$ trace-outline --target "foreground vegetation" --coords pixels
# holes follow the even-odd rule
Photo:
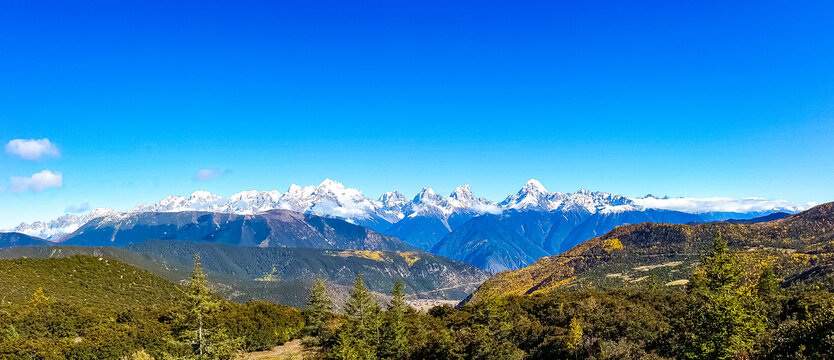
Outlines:
[[[327,300],[312,301],[308,316],[308,333],[314,337],[307,342],[321,347],[320,358],[332,359],[713,359],[834,359],[834,298],[830,283],[821,282],[782,289],[771,268],[763,268],[755,277],[747,276],[736,255],[728,250],[725,242],[718,238],[693,275],[687,289],[669,289],[650,279],[641,285],[608,290],[586,289],[563,290],[545,295],[501,297],[489,289],[481,289],[478,301],[457,309],[437,306],[424,315],[399,304],[399,294],[394,290],[394,300],[387,310],[381,311],[373,299],[367,297],[360,276],[343,318],[321,320],[320,309],[326,309]]]
[[[5,298],[0,310],[0,359],[228,359],[239,351],[266,350],[299,336],[303,326],[301,311],[289,307],[266,302],[232,303],[218,298],[209,292],[198,258],[188,286],[175,285],[143,270],[112,260],[82,256],[61,259],[21,259],[0,261],[0,272],[3,276]],[[24,292],[28,292],[27,298],[22,298]],[[32,291],[34,284],[40,285]]]
[[[407,305],[402,283],[394,283],[390,300],[383,303],[367,288],[364,278],[357,274],[351,296],[341,310],[334,307],[323,279],[314,283],[305,312],[267,302],[231,303],[211,294],[198,256],[187,286],[175,285],[147,272],[116,261],[83,256],[61,259],[24,259],[0,261],[0,274],[8,287],[0,311],[0,359],[231,359],[245,352],[268,350],[293,339],[303,338],[304,356],[323,359],[834,359],[834,285],[826,274],[800,283],[779,280],[769,265],[752,270],[742,254],[730,250],[719,236],[693,271],[686,287],[669,287],[652,278],[614,288],[577,287],[528,296],[503,296],[485,284],[477,298],[458,309],[443,305],[422,314]]]

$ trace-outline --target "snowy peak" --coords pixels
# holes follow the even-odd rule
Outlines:
[[[424,188],[413,198],[412,202],[416,203],[420,202],[424,202],[428,200],[433,201],[439,201],[443,198],[435,192],[432,188]]]
[[[450,194],[450,198],[463,202],[471,202],[476,200],[475,196],[471,190],[470,186],[468,184],[459,186]]]
[[[501,204],[502,209],[525,210],[532,210],[549,211],[555,209],[559,202],[558,198],[561,193],[549,193],[546,189],[538,180],[530,179],[517,193],[506,198]]]
[[[209,192],[200,190],[193,193],[187,198],[183,196],[168,196],[161,201],[150,205],[139,204],[133,211],[138,212],[169,212],[195,210],[200,210],[211,211],[215,209],[219,206],[225,203],[222,197]]]
[[[581,189],[573,193],[548,192],[538,180],[531,179],[515,194],[508,197],[500,204],[503,210],[562,211],[578,211],[590,213],[624,211],[637,209],[629,198],[617,195]]]
[[[498,214],[506,210],[529,211],[577,211],[585,213],[609,213],[649,209],[665,209],[697,214],[712,212],[745,213],[750,212],[787,211],[796,212],[808,208],[781,200],[769,200],[761,198],[676,198],[648,196],[640,198],[633,198],[581,189],[573,193],[550,192],[537,180],[530,178],[517,193],[509,196],[499,204],[475,195],[469,185],[458,186],[448,197],[438,194],[431,188],[424,188],[410,200],[397,191],[386,192],[377,200],[368,199],[360,190],[347,187],[338,181],[325,179],[319,185],[301,186],[292,183],[284,194],[278,191],[242,191],[227,198],[202,190],[196,191],[188,196],[169,196],[156,203],[148,205],[141,204],[128,211],[118,212],[111,209],[95,209],[88,213],[79,215],[67,214],[48,222],[39,221],[29,224],[24,223],[9,230],[47,239],[55,240],[74,231],[90,220],[101,217],[116,218],[135,212],[209,211],[250,215],[276,209],[284,209],[324,216],[341,218],[351,222],[367,225],[377,224],[384,230],[387,223],[395,223],[407,217],[435,217],[445,221],[455,214],[475,216],[487,213]]]
[[[207,191],[198,190],[192,193],[189,197],[189,202],[193,203],[206,204],[210,203],[215,202],[222,199],[222,197],[211,193]]]
[[[406,202],[406,198],[402,194],[397,191],[393,191],[384,193],[380,196],[379,201],[386,205],[393,204],[402,204]]]
[[[638,209],[629,198],[602,192],[593,192],[585,189],[581,189],[573,194],[568,194],[566,198],[557,209],[564,211],[579,210],[591,213],[603,212],[604,213],[619,212]]]
[[[546,189],[538,180],[534,179],[529,179],[522,188],[521,191],[528,193],[545,193],[549,192]]]
[[[341,183],[327,178],[318,185],[317,190],[323,192],[338,193],[343,192],[348,189]],[[349,189],[351,190],[358,191],[354,189]]]
[[[495,213],[500,211],[495,203],[486,199],[476,197],[468,184],[457,187],[448,198],[438,194],[431,188],[423,188],[403,209],[404,216],[412,217],[421,216],[432,216],[446,218],[455,213],[464,214],[473,214],[477,215],[487,213]]]
[[[22,223],[9,231],[16,232],[49,240],[55,240],[65,235],[73,232],[88,222],[93,219],[112,215],[116,213],[115,210],[107,208],[96,208],[85,214],[76,215],[74,214],[65,214],[51,221],[38,221],[30,224]]]

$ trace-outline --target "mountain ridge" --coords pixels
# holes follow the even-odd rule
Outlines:
[[[283,209],[323,216],[340,218],[379,231],[385,231],[393,225],[409,217],[420,217],[426,214],[433,214],[445,226],[449,224],[448,215],[455,213],[462,214],[461,219],[454,222],[461,224],[471,217],[489,213],[493,214],[509,210],[539,210],[576,209],[591,212],[610,212],[663,207],[658,201],[676,201],[668,207],[687,208],[679,203],[690,198],[657,198],[651,195],[641,198],[629,198],[624,196],[581,189],[574,193],[549,192],[538,180],[531,179],[517,193],[509,195],[500,203],[475,196],[468,184],[459,186],[447,197],[438,195],[430,188],[425,188],[410,201],[398,191],[385,192],[376,200],[366,197],[361,191],[346,187],[337,181],[326,179],[319,184],[303,187],[292,184],[284,194],[276,190],[264,191],[249,190],[236,193],[227,198],[201,190],[196,191],[189,196],[169,196],[156,203],[148,205],[139,204],[131,210],[119,211],[108,208],[97,208],[85,214],[66,214],[50,221],[38,221],[31,223],[23,223],[9,230],[49,240],[57,239],[76,230],[92,219],[117,213],[197,211],[224,212],[246,215],[250,215],[274,209]],[[730,208],[732,214],[755,212],[757,217],[779,210],[795,212],[805,208],[782,201],[770,201],[759,198],[743,198],[744,204]],[[409,234],[395,229],[396,235],[409,242]],[[699,207],[713,211],[721,207],[703,205],[701,200]],[[434,244],[441,238],[415,240]],[[728,198],[711,198],[703,201],[724,201]],[[723,215],[714,220],[729,218],[733,215]],[[426,196],[420,196],[423,192],[435,194]]]
[[[522,295],[544,293],[563,288],[588,286],[593,287],[620,286],[624,283],[640,282],[652,275],[669,286],[685,284],[686,280],[704,252],[708,250],[713,238],[720,234],[737,253],[744,263],[758,272],[763,264],[775,267],[778,276],[788,279],[803,279],[802,274],[812,273],[834,275],[834,202],[829,202],[781,219],[757,223],[710,222],[692,225],[687,224],[645,223],[619,226],[603,235],[579,244],[562,254],[540,258],[533,264],[521,269],[501,272],[485,282],[486,287],[505,295]]]
[[[120,213],[94,219],[72,233],[59,239],[57,243],[64,245],[99,246],[122,246],[139,243],[149,239],[179,240],[216,243],[248,247],[285,247],[372,250],[415,250],[415,248],[394,237],[339,219],[329,218],[286,210],[272,210],[254,215],[245,215],[199,211]]]

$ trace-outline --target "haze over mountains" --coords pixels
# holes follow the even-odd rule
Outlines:
[[[459,186],[448,196],[441,195],[426,187],[410,200],[397,191],[388,192],[376,200],[368,198],[359,191],[327,178],[317,186],[291,186],[284,194],[277,191],[244,191],[226,198],[204,191],[197,191],[189,196],[169,196],[157,203],[148,205],[141,204],[129,211],[97,209],[82,215],[65,215],[53,221],[19,225],[11,231],[69,244],[103,246],[102,240],[112,241],[111,245],[119,245],[119,231],[101,230],[112,228],[119,229],[130,223],[136,236],[135,225],[152,217],[155,223],[183,225],[185,219],[197,225],[189,231],[204,236],[213,230],[224,239],[219,242],[250,246],[271,246],[264,227],[278,214],[288,219],[290,212],[281,213],[274,210],[283,210],[341,219],[398,238],[415,247],[494,271],[519,268],[530,264],[540,257],[561,253],[581,242],[604,233],[619,225],[644,222],[690,223],[729,219],[747,219],[780,211],[795,212],[804,208],[784,201],[773,201],[757,198],[736,199],[716,198],[709,199],[644,197],[634,198],[582,189],[574,193],[549,192],[539,181],[531,179],[516,193],[508,196],[500,203],[476,196],[468,185]],[[256,219],[261,224],[247,230],[219,231],[225,226],[229,230],[245,223],[244,219]],[[242,217],[213,215],[201,231],[199,217],[209,213],[234,214]],[[324,247],[313,242],[280,246]],[[167,238],[163,232],[152,231],[144,237]],[[186,215],[151,216],[147,213],[186,213]],[[370,250],[401,250],[401,248],[381,246]],[[348,241],[341,248],[364,248]],[[250,217],[257,214],[272,214],[265,217]],[[125,237],[128,244],[137,238]],[[92,238],[100,239],[89,243],[83,243]]]

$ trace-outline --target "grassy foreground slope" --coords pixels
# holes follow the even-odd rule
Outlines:
[[[763,266],[773,266],[778,276],[789,281],[802,281],[827,277],[834,271],[834,203],[826,203],[779,220],[753,224],[715,223],[688,225],[645,223],[618,227],[602,236],[581,243],[563,254],[542,258],[532,265],[518,270],[499,273],[485,283],[497,293],[511,295],[546,293],[561,288],[584,287],[607,288],[653,279],[669,286],[684,285],[697,263],[716,235],[720,233],[732,248],[741,250],[739,256],[747,269],[746,273],[754,277]]]
[[[85,256],[73,256],[68,258],[48,259],[24,258],[8,260],[0,260],[0,289],[4,289],[0,295],[0,306],[10,306],[26,304],[40,287],[48,297],[64,303],[111,310],[123,310],[139,308],[151,304],[162,306],[173,306],[181,293],[179,286],[152,273],[121,262],[108,259]]]
[[[224,345],[226,354],[236,351],[257,351],[269,349],[299,336],[303,323],[301,312],[297,309],[265,302],[232,303],[207,293],[201,299],[203,305],[194,305],[193,289],[176,284],[150,272],[116,260],[99,257],[77,255],[64,258],[23,258],[0,261],[0,354],[0,359],[120,359],[147,353],[158,359],[192,359],[199,352],[195,345],[195,322],[193,315],[197,308],[204,315],[200,323],[208,337],[217,346]]]

